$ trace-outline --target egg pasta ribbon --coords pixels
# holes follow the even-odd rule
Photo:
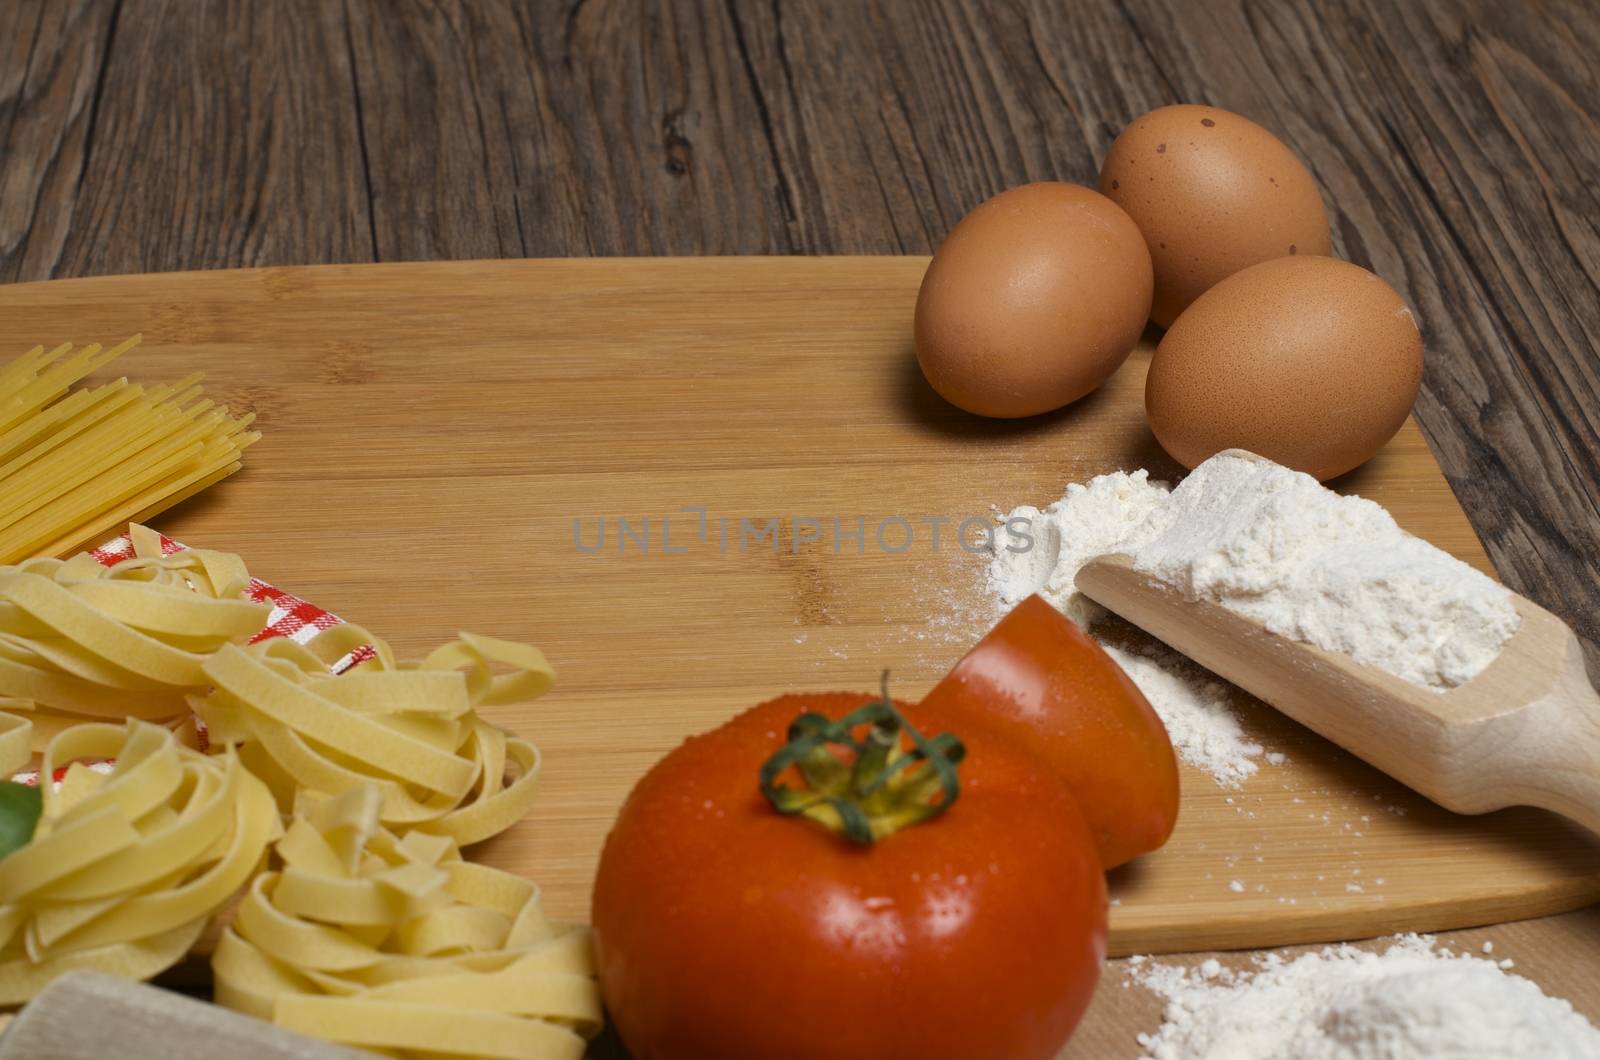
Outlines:
[[[399,837],[380,823],[385,798],[374,785],[362,785],[332,798],[304,792],[276,852],[282,868],[257,877],[212,956],[217,1002],[293,1030],[391,1055],[473,1057],[491,1060],[578,1060],[601,1024],[601,1006],[587,929],[554,927],[541,913],[537,885],[513,874],[466,862],[453,838],[414,831]]]
[[[84,721],[134,717],[174,727],[185,742],[196,744],[194,717],[206,722],[210,743],[236,743],[247,766],[268,785],[285,813],[299,788],[337,794],[371,782],[383,797],[385,825],[400,831],[415,829],[448,836],[464,846],[488,838],[515,823],[531,806],[540,763],[537,749],[478,716],[478,708],[530,700],[550,688],[554,674],[541,652],[528,645],[465,633],[416,662],[398,661],[389,645],[358,626],[341,622],[301,643],[282,636],[248,644],[267,624],[272,608],[245,597],[250,575],[238,555],[191,548],[163,556],[160,535],[136,524],[129,529],[135,555],[108,568],[86,553],[68,560],[38,559],[0,569],[0,697],[31,716],[35,751],[64,729]],[[329,669],[355,652],[362,661],[337,676]]]
[[[202,665],[221,645],[245,642],[265,626],[271,608],[243,597],[249,576],[237,555],[193,548],[162,557],[158,534],[136,525],[130,528],[136,554],[108,568],[86,553],[67,560],[39,559],[0,568],[0,696],[27,701],[34,720],[35,751],[63,728],[82,721],[136,719],[176,724],[188,714],[187,697],[204,691],[209,682]]]
[[[262,867],[268,845],[281,834],[281,822],[269,790],[244,768],[234,752],[209,756],[182,745],[172,731],[130,717],[124,724],[88,723],[60,730],[46,745],[39,772],[43,811],[32,839],[0,862],[0,1005],[22,1004],[63,971],[84,968],[147,980],[182,959],[210,921]],[[10,774],[26,764],[31,749],[30,719],[0,714],[0,768]],[[88,768],[83,762],[116,759],[107,773]]]
[[[542,654],[530,646],[467,633],[416,663],[397,662],[386,643],[346,623],[301,644],[280,637],[247,647],[223,645],[201,667],[214,692],[191,701],[215,742],[237,743],[248,767],[267,782],[286,813],[300,790],[338,795],[370,785],[380,799],[382,824],[398,832],[416,831],[446,837],[463,846],[487,839],[522,819],[532,804],[540,763],[537,748],[479,717],[477,707],[530,699],[550,687],[554,674]],[[327,670],[328,659],[343,655],[351,643],[371,643],[373,657],[338,675]]]

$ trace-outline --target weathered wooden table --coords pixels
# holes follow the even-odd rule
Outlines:
[[[1600,11],[1590,2],[1062,2],[539,2],[10,0],[0,5],[0,280],[276,264],[512,256],[928,252],[968,208],[1011,183],[1050,178],[1093,183],[1100,157],[1124,121],[1160,103],[1198,100],[1242,111],[1276,131],[1307,160],[1327,195],[1337,252],[1386,276],[1419,313],[1431,353],[1417,417],[1505,581],[1570,621],[1600,671],[1600,185]],[[1600,1021],[1600,907],[1576,914],[1448,936],[1474,949],[1488,939],[1523,972]],[[1160,1004],[1112,969],[1070,1056],[1136,1055],[1135,1031],[1154,1028]]]

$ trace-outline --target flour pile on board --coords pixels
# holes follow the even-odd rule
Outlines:
[[[1430,1060],[1498,1060],[1535,1056],[1545,1060],[1592,1060],[1600,1055],[1600,1032],[1564,1000],[1545,995],[1534,983],[1504,970],[1509,963],[1440,951],[1427,936],[1401,935],[1382,953],[1365,952],[1343,944],[1288,960],[1269,953],[1257,959],[1258,971],[1235,973],[1210,960],[1193,969],[1134,961],[1133,980],[1166,998],[1163,1022],[1158,1031],[1138,1036],[1147,1060]]]
[[[1263,747],[1247,738],[1228,703],[1231,687],[1153,638],[1119,620],[1073,588],[1078,569],[1091,558],[1110,552],[1131,551],[1161,531],[1159,515],[1170,496],[1168,486],[1150,481],[1146,470],[1101,475],[1084,484],[1071,483],[1061,498],[1043,509],[1024,504],[1001,516],[987,578],[988,590],[1001,613],[1036,592],[1096,637],[1136,683],[1162,719],[1180,759],[1209,773],[1220,786],[1235,787],[1256,772]]]
[[[1004,611],[1036,592],[1081,626],[1088,629],[1106,614],[1103,608],[1074,589],[1074,577],[1088,560],[1108,552],[1129,551],[1154,534],[1141,531],[1152,514],[1160,510],[1170,495],[1167,485],[1149,482],[1147,470],[1099,475],[1085,484],[1070,483],[1061,498],[1043,509],[1023,504],[1001,518],[1005,528],[996,536],[994,557],[989,569],[989,586]]]

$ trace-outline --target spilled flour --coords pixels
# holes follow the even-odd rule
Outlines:
[[[1002,517],[1005,528],[996,537],[994,558],[989,567],[989,588],[1006,611],[1036,591],[1083,628],[1090,628],[1107,613],[1101,606],[1074,590],[1074,577],[1088,560],[1108,552],[1128,551],[1145,540],[1139,532],[1152,514],[1161,509],[1171,493],[1165,484],[1149,482],[1147,470],[1100,475],[1085,484],[1071,483],[1061,498],[1043,509],[1023,504]]]
[[[1162,509],[1171,493],[1166,485],[1150,481],[1146,470],[1101,475],[1084,484],[1070,484],[1061,498],[1044,509],[1023,505],[1001,516],[987,577],[988,591],[1002,612],[1036,592],[1096,637],[1139,687],[1161,717],[1180,759],[1209,773],[1221,787],[1235,787],[1257,771],[1263,747],[1247,739],[1228,702],[1231,687],[1153,638],[1117,618],[1073,588],[1078,569],[1091,558],[1109,552],[1133,550],[1161,530],[1151,517]]]
[[[1104,625],[1095,628],[1103,647],[1140,689],[1163,720],[1179,758],[1207,770],[1223,787],[1237,787],[1258,769],[1254,759],[1263,754],[1263,746],[1248,739],[1228,704],[1230,687],[1199,666],[1139,631],[1120,623],[1114,641]]]
[[[1532,982],[1504,970],[1511,964],[1436,949],[1429,937],[1408,935],[1397,937],[1382,953],[1366,952],[1347,945],[1333,946],[1288,960],[1272,953],[1259,957],[1254,972],[1231,972],[1211,959],[1192,969],[1132,959],[1132,980],[1164,997],[1167,1003],[1160,1029],[1138,1037],[1147,1060],[1428,1060],[1498,1060],[1533,1056],[1549,1060],[1590,1060],[1600,1056],[1600,1032],[1564,1000],[1547,996]]]

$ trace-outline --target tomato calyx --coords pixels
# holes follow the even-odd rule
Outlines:
[[[957,767],[965,756],[965,746],[953,733],[945,732],[928,740],[902,715],[889,696],[885,672],[881,697],[834,721],[817,712],[803,712],[790,724],[786,743],[763,764],[758,777],[762,793],[780,814],[804,816],[855,843],[869,845],[903,828],[926,821],[950,808],[960,794]],[[778,783],[779,775],[793,765],[806,783],[805,789]],[[863,726],[870,726],[860,738],[855,732]]]

